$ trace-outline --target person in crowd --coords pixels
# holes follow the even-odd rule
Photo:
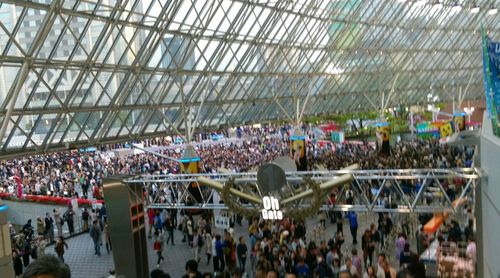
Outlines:
[[[63,261],[56,257],[52,255],[45,255],[34,261],[34,262],[27,266],[23,274],[23,278],[71,278],[71,272],[68,266]]]
[[[354,211],[350,211],[347,215],[349,222],[350,229],[353,240],[353,244],[356,245],[357,243],[357,234],[358,224],[357,215]]]
[[[394,268],[390,266],[389,262],[386,260],[384,263],[383,267],[384,273],[385,278],[396,278],[396,274],[397,274],[395,269]]]
[[[63,229],[62,229],[64,222],[61,216],[60,209],[53,209],[54,218],[54,222],[55,221],[58,233],[58,237],[62,237],[63,235]]]
[[[193,243],[192,247],[194,251],[194,260],[197,262],[199,262],[201,258],[200,257],[200,253],[205,243],[204,242],[204,237],[202,233],[202,230],[198,228],[197,232],[196,233],[193,238]]]
[[[225,232],[224,241],[224,260],[229,272],[235,271],[234,270],[236,266],[236,259],[237,261],[236,254],[236,244],[230,232],[228,231],[229,232]]]
[[[23,233],[28,237],[30,237],[33,233],[33,227],[31,223],[32,223],[32,220],[30,219],[28,219],[27,222],[22,228]]]
[[[108,254],[110,254],[110,251],[112,251],[112,244],[109,231],[109,226],[107,220],[107,218],[104,223],[103,236],[104,241],[107,253]]]
[[[363,278],[377,278],[376,275],[375,270],[373,266],[368,266],[367,270],[366,271],[363,276]]]
[[[186,278],[201,278],[203,277],[201,273],[198,270],[198,262],[195,260],[188,260],[186,263],[185,268],[186,274],[183,276],[181,277]]]
[[[153,250],[155,251],[158,257],[156,267],[159,268],[161,263],[165,259],[162,254],[163,250],[163,245],[164,241],[163,234],[158,231],[155,231],[154,236]]]
[[[171,276],[167,273],[166,273],[161,270],[157,268],[152,271],[151,270],[150,277],[153,278],[170,278]]]
[[[66,211],[63,216],[64,220],[67,224],[70,235],[71,237],[74,233],[74,215],[75,213],[72,207],[72,205],[69,205]]]
[[[82,212],[83,231],[85,232],[89,230],[89,223],[90,215],[87,209],[88,208],[84,208]]]
[[[384,253],[379,253],[378,257],[377,270],[376,274],[377,278],[386,278],[385,274],[384,265],[385,267],[386,257]],[[387,278],[389,278],[388,276]]]
[[[209,265],[213,252],[213,239],[211,233],[206,230],[207,227],[206,226],[203,230],[205,246],[205,252],[207,259],[207,265]]]
[[[105,203],[103,202],[101,205],[98,215],[99,221],[99,225],[102,231],[104,228],[104,223],[106,222],[107,218],[107,211]]]
[[[404,251],[404,248],[407,242],[406,240],[406,236],[402,233],[399,233],[398,237],[395,241],[396,250],[395,251],[395,257],[398,262],[399,262],[401,253]]]
[[[221,239],[221,235],[217,234],[215,236],[215,245],[214,243],[215,249],[215,253],[213,262],[214,266],[214,272],[218,272],[219,271],[223,272],[225,267],[224,256],[224,250],[225,248],[224,243]]]
[[[236,250],[237,248],[237,253],[238,263],[239,267],[242,272],[245,272],[245,268],[248,251],[247,246],[245,240],[243,236],[240,236],[238,246],[237,244]]]
[[[13,265],[14,269],[14,273],[16,278],[20,278],[22,276],[23,272],[23,264],[18,252],[16,249],[13,249],[12,252]]]
[[[340,272],[347,271],[351,273],[351,275],[358,275],[358,271],[356,267],[352,264],[352,260],[349,256],[345,258],[345,264],[340,268]]]
[[[353,249],[351,252],[352,257],[351,258],[352,265],[356,268],[356,272],[359,276],[362,272],[362,261],[360,257],[358,255],[357,249]]]
[[[148,233],[148,238],[152,238],[153,232],[154,234],[155,222],[154,224],[156,212],[155,211],[153,208],[149,208],[147,209],[148,221],[148,228],[149,226]]]
[[[49,243],[54,243],[54,221],[53,219],[47,211],[44,221],[45,223],[45,236],[49,241]]]
[[[380,252],[381,244],[381,240],[380,233],[375,224],[373,222],[370,226],[371,240],[373,248],[372,247],[373,250],[370,258],[370,262],[373,263],[372,258],[373,260],[373,252],[378,253]]]
[[[36,231],[37,229],[37,235],[42,236],[44,235],[45,228],[44,223],[44,219],[43,221],[41,216],[38,216],[37,219],[37,223],[36,221],[37,226]]]
[[[65,241],[63,237],[61,236],[62,237],[58,237],[57,241],[56,241],[54,249],[57,255],[62,262],[64,262],[64,257],[65,249],[68,249],[68,245]]]
[[[100,251],[102,243],[102,232],[98,225],[98,222],[94,220],[90,229],[89,234],[92,239],[94,245],[94,249],[95,253],[94,255],[101,256],[101,251]]]
[[[194,230],[194,226],[193,219],[191,215],[189,215],[186,223],[187,235],[188,240],[188,244],[191,248],[193,246]]]
[[[362,242],[363,258],[363,262],[365,266],[365,270],[369,265],[371,265],[373,261],[373,254],[375,250],[375,247],[373,242],[372,241],[372,234],[370,230],[366,229],[362,237]]]
[[[300,258],[295,268],[295,274],[299,277],[311,277],[312,273],[308,265],[306,264],[304,259]]]
[[[167,238],[166,242],[167,246],[171,241],[171,245],[175,245],[174,242],[174,236],[175,226],[172,218],[170,217],[166,219],[165,224],[165,228],[167,232]]]

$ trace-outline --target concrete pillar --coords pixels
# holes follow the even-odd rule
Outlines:
[[[2,203],[0,199],[0,272],[2,275],[2,277],[14,277],[14,273],[12,255],[12,251],[10,237],[10,233],[7,218],[8,220],[8,216],[7,212],[8,206]]]
[[[147,252],[148,248],[146,239],[145,216],[145,212],[143,202],[142,184],[124,184],[121,178],[110,178],[104,180],[104,197],[106,205],[110,239],[113,247],[113,256],[115,264],[115,269],[117,276],[121,276],[129,278],[136,278],[149,277],[149,269]]]

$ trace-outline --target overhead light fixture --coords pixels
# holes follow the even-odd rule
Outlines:
[[[493,4],[492,4],[489,11],[488,10],[488,15],[493,15],[498,13],[498,9],[493,6]]]
[[[472,14],[478,13],[480,11],[480,7],[478,6],[476,2],[474,2],[472,7],[470,11]]]
[[[458,2],[457,0],[452,7],[451,11],[454,13],[457,13],[461,11],[462,7]]]
[[[443,5],[440,1],[441,0],[436,0],[434,3],[434,8],[440,9],[444,6]]]

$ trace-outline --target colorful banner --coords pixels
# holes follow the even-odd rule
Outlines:
[[[465,112],[462,112],[458,113],[454,113],[453,119],[454,125],[454,130],[457,132],[464,131],[466,126],[466,124],[465,118],[466,114]]]
[[[416,129],[418,137],[424,139],[433,138],[440,139],[445,138],[452,135],[454,131],[454,121],[449,121],[447,122],[428,122],[422,123],[417,125]]]
[[[486,36],[484,29],[482,29],[483,47],[483,59],[484,81],[484,85],[485,89],[487,110],[492,121],[493,131],[495,135],[500,136],[500,128],[498,118],[500,99],[500,43],[494,42]]]
[[[290,138],[290,154],[292,158],[295,162],[297,166],[297,171],[308,171],[307,165],[306,146],[306,139],[304,134],[299,128],[295,128]]]
[[[376,131],[377,141],[379,149],[379,152],[383,154],[390,154],[390,128],[389,123],[385,122],[381,122],[383,123],[378,123],[374,126],[376,126]]]
[[[416,129],[417,136],[420,138],[426,139],[431,138],[440,138],[440,134],[439,129],[440,124],[436,123],[425,122],[423,123],[417,124]]]

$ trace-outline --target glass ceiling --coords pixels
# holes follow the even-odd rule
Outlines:
[[[196,129],[280,119],[294,121],[306,115],[380,109],[409,104],[481,98],[483,94],[480,25],[484,26],[492,38],[500,40],[500,14],[492,14],[491,7],[500,7],[500,0],[469,1],[327,0],[268,1],[250,0],[159,0],[0,0],[0,116],[2,123],[0,134],[0,157],[123,141],[179,133],[189,135]],[[477,5],[479,12],[472,13]]]

